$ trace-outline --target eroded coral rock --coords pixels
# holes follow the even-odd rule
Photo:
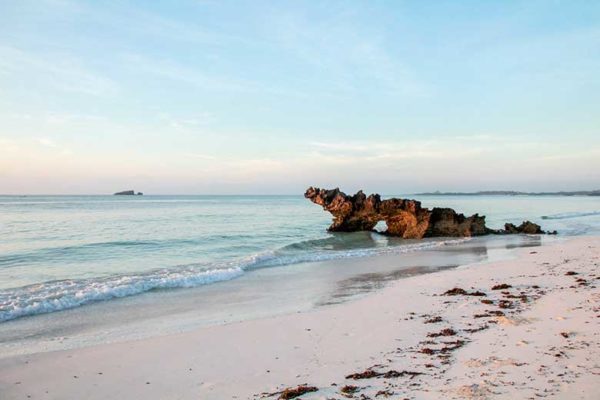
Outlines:
[[[465,237],[489,234],[518,233],[536,234],[543,233],[539,225],[525,220],[519,227],[507,223],[504,230],[493,230],[486,227],[485,222],[485,216],[473,215],[468,217],[449,208],[423,208],[418,200],[401,199],[395,198],[384,200],[377,194],[366,195],[361,191],[351,196],[341,192],[338,188],[330,190],[313,187],[309,187],[304,196],[314,203],[320,205],[333,215],[333,221],[328,230],[337,232],[372,231],[379,221],[385,221],[388,229],[383,233],[408,239],[416,239],[426,237]]]

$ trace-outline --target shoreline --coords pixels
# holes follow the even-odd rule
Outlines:
[[[387,286],[396,280],[419,274],[427,274],[464,265],[486,263],[515,257],[515,250],[522,247],[536,247],[562,238],[515,235],[517,236],[489,236],[458,240],[431,241],[427,247],[412,240],[407,246],[391,247],[386,251],[375,255],[334,259],[250,270],[236,279],[187,289],[156,291],[99,302],[60,311],[41,314],[0,323],[0,358],[49,351],[54,351],[141,339],[191,331],[210,326],[310,311],[325,306],[351,301]]]
[[[597,334],[600,293],[595,284],[598,278],[600,236],[576,238],[539,247],[518,249],[518,258],[403,278],[362,298],[305,312],[211,326],[184,333],[75,349],[10,357],[0,360],[0,392],[3,398],[135,398],[254,398],[303,384],[314,385],[319,391],[309,393],[301,398],[345,398],[339,391],[345,386],[357,386],[356,396],[397,396],[413,398],[470,398],[507,397],[527,398],[541,394],[564,398],[590,398],[600,387],[592,377],[600,373],[598,363],[600,343]],[[439,296],[453,287],[485,292],[487,296]],[[384,374],[366,379],[344,379],[349,375],[367,371]],[[427,337],[445,329],[455,330],[452,336]],[[491,290],[491,286],[504,283],[513,286],[505,290]],[[440,323],[423,323],[441,317]],[[493,304],[483,304],[481,299],[492,300]],[[500,310],[504,315],[488,314]],[[579,275],[564,275],[573,270]]]

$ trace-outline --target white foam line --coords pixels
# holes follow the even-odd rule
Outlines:
[[[228,269],[210,270],[197,272],[188,270],[184,271],[162,271],[146,275],[113,277],[101,280],[61,281],[51,282],[29,286],[13,292],[0,292],[0,321],[6,321],[20,317],[69,309],[93,302],[135,295],[155,289],[179,288],[190,287],[232,279],[243,274],[243,270],[239,268],[226,268]]]
[[[470,239],[468,238],[457,239],[377,248],[329,252],[315,252],[307,251],[297,255],[284,255],[270,252],[254,255],[236,263],[229,263],[218,268],[200,270],[193,268],[165,269],[137,275],[123,275],[104,278],[94,278],[82,280],[67,280],[47,282],[0,292],[0,323],[21,317],[70,309],[94,302],[135,295],[156,289],[187,288],[233,279],[243,274],[246,269],[280,266],[308,262],[313,262],[347,258],[365,257],[386,254],[399,254],[428,249],[441,246],[460,244]]]
[[[592,211],[588,212],[579,212],[563,213],[545,216],[540,217],[545,220],[554,220],[567,219],[583,217],[600,215],[600,211]]]

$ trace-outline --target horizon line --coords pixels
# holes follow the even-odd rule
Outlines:
[[[142,191],[143,195],[117,195],[113,193],[57,193],[53,194],[45,193],[0,193],[0,196],[8,197],[47,196],[108,196],[123,197],[127,198],[132,197],[138,198],[146,196],[255,196],[259,197],[278,196],[303,196],[303,193],[281,193],[265,194],[243,193],[184,193],[154,193],[148,194]],[[518,195],[537,194],[547,194],[590,192],[600,192],[600,189],[559,190],[527,192],[526,191],[501,189],[492,189],[490,190],[462,191],[442,191],[438,190],[432,191],[424,191],[409,193],[372,193],[386,196],[391,195],[439,195],[450,194],[466,195],[496,192],[505,192],[509,196],[511,192]]]

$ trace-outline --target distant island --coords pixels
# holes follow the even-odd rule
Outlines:
[[[141,192],[137,192],[137,193],[133,190],[126,190],[128,191],[123,191],[114,193],[114,195],[143,195],[143,193]]]
[[[433,192],[417,193],[415,195],[444,196],[460,195],[465,196],[499,195],[510,196],[600,196],[600,189],[596,190],[586,191],[570,191],[548,192],[531,192],[509,191],[489,191],[467,192],[443,192],[437,191]]]

